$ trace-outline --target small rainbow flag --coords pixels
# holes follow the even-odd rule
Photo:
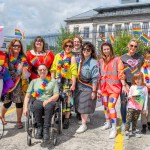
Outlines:
[[[113,36],[110,36],[107,42],[111,43],[112,44],[113,44],[115,40]]]
[[[31,61],[32,65],[34,65],[38,60],[37,56],[36,58],[35,56]]]
[[[137,73],[138,72],[138,68],[136,68],[131,71],[131,72],[133,75]]]
[[[132,31],[133,29],[133,34],[142,34],[142,29],[140,28],[133,28]]]
[[[139,37],[145,42],[148,43],[150,40],[150,36],[149,38],[146,34],[142,33],[143,34]]]
[[[101,39],[104,43],[105,41],[106,43],[107,39],[106,37],[102,37]]]
[[[22,36],[22,34],[20,30],[19,29],[15,29],[15,35],[23,37]]]

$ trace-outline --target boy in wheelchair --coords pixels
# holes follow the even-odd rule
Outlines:
[[[35,120],[37,124],[37,131],[35,137],[38,139],[42,139],[43,137],[43,141],[46,142],[50,139],[49,130],[51,120],[56,103],[59,97],[59,91],[57,83],[55,79],[51,79],[49,78],[51,77],[47,76],[48,72],[48,70],[46,66],[42,64],[38,66],[38,73],[40,77],[41,78],[39,78],[32,80],[28,88],[24,101],[24,109],[23,111],[25,116],[27,116],[28,112],[28,103],[31,97],[35,98],[34,99],[31,104],[33,109],[34,117],[35,115]],[[45,116],[44,119],[44,123],[42,118],[43,114],[43,112]]]

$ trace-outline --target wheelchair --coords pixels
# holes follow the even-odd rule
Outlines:
[[[60,97],[57,102],[56,100],[56,105],[54,109],[53,114],[50,125],[50,141],[52,141],[54,146],[56,146],[58,137],[58,135],[62,133],[62,102]],[[36,133],[37,129],[37,126],[33,111],[32,105],[33,101],[33,99],[30,99],[28,105],[28,114],[26,118],[26,123],[27,139],[27,145],[30,146],[32,145],[32,139],[35,138]],[[44,113],[43,115],[43,120],[44,118]]]

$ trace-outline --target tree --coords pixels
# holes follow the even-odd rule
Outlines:
[[[67,39],[72,39],[72,41],[75,36],[75,33],[71,33],[67,28],[68,27],[65,27],[61,26],[59,32],[60,36],[59,34],[56,38],[56,45],[57,49],[56,49],[55,53],[60,53],[58,52],[62,51],[62,45],[64,40]]]
[[[139,35],[135,35],[133,36],[132,32],[125,30],[123,31],[121,31],[117,33],[115,37],[115,41],[113,45],[114,50],[116,55],[119,55],[120,56],[126,53],[127,53],[128,49],[127,46],[130,40],[133,38],[137,39],[139,47],[138,48],[138,53],[143,54],[149,49],[150,49],[150,46],[146,46],[148,45],[141,40],[140,40],[139,36],[140,37]]]

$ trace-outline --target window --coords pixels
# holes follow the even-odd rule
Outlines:
[[[142,26],[143,32],[146,34],[148,34],[149,24],[148,22],[144,22]]]
[[[115,25],[115,31],[121,31],[121,25]]]
[[[75,34],[79,34],[79,27],[74,27],[74,32]]]
[[[140,24],[132,24],[132,28],[141,28]]]
[[[125,23],[124,28],[125,30],[129,30],[129,23]]]
[[[89,27],[84,27],[84,33],[83,37],[85,38],[89,38]]]
[[[2,48],[6,48],[6,43],[3,43]]]
[[[102,37],[105,37],[105,26],[99,26],[99,35],[102,35]]]

